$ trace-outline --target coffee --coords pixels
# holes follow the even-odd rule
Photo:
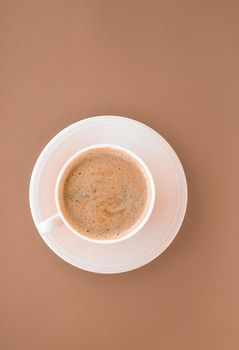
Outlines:
[[[62,188],[62,199],[60,204],[63,214],[72,227],[79,232],[84,235],[94,239],[115,239],[126,234],[136,225],[140,222],[147,210],[149,195],[148,185],[144,170],[140,164],[132,157],[127,154],[126,152],[108,147],[89,150],[79,155],[67,173],[63,181]]]

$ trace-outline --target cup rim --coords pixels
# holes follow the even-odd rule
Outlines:
[[[76,152],[71,156],[67,160],[62,167],[57,177],[55,188],[55,200],[57,211],[63,222],[69,230],[77,236],[87,241],[92,243],[103,244],[109,244],[118,243],[126,240],[138,233],[146,223],[151,215],[154,207],[155,201],[155,184],[151,173],[148,167],[142,159],[132,151],[124,147],[112,144],[103,144],[94,144],[83,148]],[[62,212],[59,201],[59,187],[61,183],[62,178],[67,168],[79,155],[92,149],[96,149],[99,148],[111,148],[121,150],[127,154],[128,154],[139,163],[144,169],[147,176],[149,180],[151,195],[150,202],[146,213],[144,217],[140,223],[133,229],[124,235],[118,238],[112,239],[107,239],[103,240],[91,238],[84,235],[75,229],[66,219]]]

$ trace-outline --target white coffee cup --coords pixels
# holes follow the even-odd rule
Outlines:
[[[40,232],[45,235],[46,235],[53,231],[60,225],[64,224],[72,233],[85,240],[101,244],[116,243],[122,241],[131,237],[139,232],[148,220],[152,212],[154,206],[155,198],[155,186],[153,178],[151,173],[146,165],[143,160],[131,151],[123,147],[110,144],[97,144],[82,149],[72,155],[65,163],[59,172],[55,186],[55,202],[57,210],[57,213],[49,218],[40,223]],[[108,148],[113,149],[124,152],[134,159],[138,165],[143,171],[148,185],[149,197],[147,208],[145,212],[137,225],[132,227],[132,230],[116,239],[106,239],[102,240],[98,239],[94,239],[84,235],[79,232],[68,222],[63,213],[60,206],[60,188],[64,182],[64,180],[69,172],[72,168],[74,162],[78,158],[80,154],[90,150],[96,149],[98,148]]]

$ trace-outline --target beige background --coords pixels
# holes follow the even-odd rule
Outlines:
[[[239,349],[239,309],[238,304],[239,286],[238,275],[239,253],[238,207],[239,197],[238,131],[239,51],[239,1],[193,1],[189,0],[137,1],[9,1],[1,0],[0,5],[0,80],[1,156],[0,209],[1,221],[0,348],[4,350],[81,349],[93,349],[234,350]],[[184,164],[189,186],[189,203],[186,218],[177,238],[165,253],[149,265],[133,272],[117,275],[99,275],[82,271],[67,264],[50,251],[37,233],[31,218],[28,203],[28,188],[31,171],[41,149],[59,130],[80,119],[101,114],[125,115],[146,123],[162,134],[176,150]]]

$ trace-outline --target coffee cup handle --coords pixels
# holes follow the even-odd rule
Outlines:
[[[59,214],[56,214],[54,215],[40,223],[39,229],[42,234],[46,235],[51,232],[59,226],[63,224],[63,222]]]

